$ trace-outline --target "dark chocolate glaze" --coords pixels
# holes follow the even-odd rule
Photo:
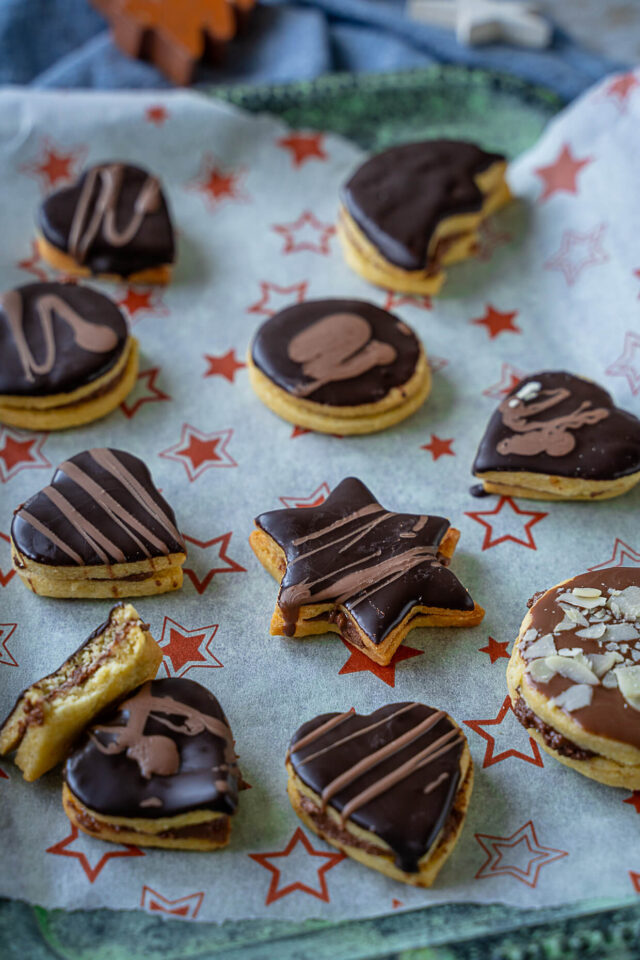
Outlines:
[[[617,687],[607,688],[601,684],[594,687],[590,705],[571,712],[572,719],[590,733],[628,744],[640,749],[640,713],[628,704]],[[623,590],[630,585],[640,586],[640,569],[633,567],[614,567],[603,570],[584,573],[544,593],[531,608],[532,621],[530,627],[536,630],[539,636],[552,632],[555,626],[563,620],[564,614],[556,599],[560,594],[571,591],[575,587],[592,587],[600,590],[608,597],[608,588]],[[608,652],[598,641],[577,636],[575,631],[584,629],[577,624],[575,629],[561,632],[555,636],[556,648],[569,648],[580,647],[586,655]],[[554,675],[548,683],[535,682],[528,673],[526,682],[549,698],[556,697],[573,685],[572,681],[558,674]],[[633,664],[628,655],[623,652],[626,661]]]
[[[36,494],[14,512],[10,535],[18,551],[38,563],[56,565],[93,565],[139,561],[185,551],[184,541],[176,528],[174,512],[157,490],[146,465],[137,457],[124,451],[97,448],[77,454],[57,468],[50,485]]]
[[[88,250],[80,262],[94,274],[115,274],[125,277],[137,272],[173,262],[175,256],[174,235],[167,203],[162,191],[158,189],[157,206],[144,216],[137,231],[130,241],[122,245],[114,245],[104,236],[104,221],[100,226]],[[70,239],[74,218],[86,179],[97,168],[116,167],[122,169],[122,178],[115,206],[115,222],[118,229],[123,230],[134,216],[136,203],[151,175],[145,170],[133,165],[106,162],[87,169],[74,184],[51,193],[42,203],[38,216],[38,227],[47,241],[65,253],[72,253]],[[92,218],[101,187],[101,180],[98,176],[91,192],[90,202],[83,223],[88,224]]]
[[[593,382],[562,371],[546,371],[526,377],[506,396],[506,403],[529,382],[540,383],[542,390],[534,400],[524,402],[522,406],[526,417],[526,407],[550,395],[543,391],[568,390],[568,396],[539,414],[531,417],[530,423],[541,426],[559,418],[570,417],[584,404],[586,413],[600,412],[599,422],[564,428],[569,442],[574,441],[573,449],[563,455],[551,455],[545,451],[527,455],[520,453],[500,454],[497,449],[500,444],[514,441],[514,432],[505,425],[500,409],[493,414],[480,444],[473,467],[473,473],[478,476],[487,471],[524,471],[591,480],[612,480],[640,470],[640,420],[632,414],[616,407],[609,393]]]
[[[156,819],[202,809],[228,814],[235,813],[238,800],[239,776],[231,733],[224,712],[213,694],[196,682],[185,678],[170,678],[152,681],[148,686],[156,704],[148,716],[144,728],[144,737],[168,738],[176,745],[180,768],[173,774],[144,776],[138,762],[125,752],[107,753],[100,749],[114,743],[116,738],[107,728],[125,726],[131,715],[127,705],[144,687],[135,691],[116,707],[110,706],[84,734],[66,762],[64,778],[72,793],[82,804],[103,815]],[[224,724],[226,737],[194,725],[192,717],[198,713]],[[184,715],[176,707],[163,708],[162,698],[170,698],[188,708]],[[152,798],[159,798],[161,805],[147,803]]]
[[[347,478],[338,485],[324,503],[316,507],[287,509],[261,514],[255,523],[277,542],[286,554],[287,568],[280,586],[278,602],[292,635],[300,606],[307,604],[329,602],[342,605],[374,644],[380,644],[413,608],[419,605],[454,610],[473,610],[474,602],[453,573],[438,558],[438,548],[450,525],[446,518],[393,513],[386,511],[362,482],[355,478]],[[344,574],[350,579],[345,585]]]
[[[450,748],[434,759],[410,773],[347,815],[347,819],[382,838],[393,850],[397,867],[408,872],[418,872],[420,858],[425,855],[444,826],[453,806],[460,781],[460,762],[465,738],[458,732],[448,740]],[[289,749],[290,761],[297,776],[319,796],[331,782],[377,751],[438,713],[434,708],[418,703],[395,703],[386,705],[369,715],[345,714],[343,720],[298,749],[295,744],[340,714],[324,714],[302,725],[293,736]],[[349,802],[368,788],[378,783],[438,740],[457,729],[444,712],[437,722],[359,776],[353,778],[327,801],[340,814]],[[352,735],[374,725],[373,729],[359,736]]]
[[[39,372],[21,358],[20,344],[6,310],[0,305],[0,394],[19,396],[43,396],[61,393],[68,393],[94,381],[112,369],[123,352],[128,336],[127,322],[116,304],[107,297],[92,288],[78,284],[47,282],[27,284],[10,292],[18,314],[18,338],[22,333],[24,346],[36,365],[47,366],[47,340],[48,322],[39,311],[50,297],[61,300],[85,322],[96,327],[97,332],[104,336],[106,330],[112,331],[114,343],[110,349],[104,349],[99,342],[95,350],[85,349],[78,344],[78,337],[74,329],[54,307],[51,314],[52,364],[51,369]],[[82,340],[91,342],[90,334],[85,331]]]
[[[409,271],[422,269],[427,266],[430,240],[440,222],[457,214],[480,211],[484,196],[473,178],[493,164],[505,161],[501,154],[488,153],[471,143],[447,140],[433,140],[400,145],[373,156],[358,168],[343,188],[341,199],[348,212],[372,244],[380,251],[387,261]]]
[[[284,390],[295,395],[298,389],[312,383],[312,379],[304,374],[301,363],[294,362],[288,354],[288,348],[293,338],[318,322],[333,315],[354,314],[364,319],[370,325],[371,335],[367,347],[374,341],[392,346],[397,358],[391,363],[376,364],[360,375],[346,379],[336,379],[322,385],[305,396],[314,402],[336,406],[351,406],[381,401],[393,388],[402,387],[414,374],[420,353],[420,343],[412,330],[395,316],[367,301],[342,299],[308,300],[292,306],[278,313],[265,322],[256,333],[252,346],[252,360],[262,373]],[[326,344],[328,357],[340,338],[338,332],[334,341]]]

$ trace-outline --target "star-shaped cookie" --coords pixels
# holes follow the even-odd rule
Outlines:
[[[460,536],[444,517],[393,513],[385,509],[359,479],[349,477],[340,483],[324,503],[314,508],[276,510],[259,516],[249,542],[264,567],[280,582],[280,591],[271,623],[271,634],[299,637],[331,631],[340,634],[376,662],[387,665],[411,628],[425,626],[473,626],[482,620],[484,613],[447,566]]]

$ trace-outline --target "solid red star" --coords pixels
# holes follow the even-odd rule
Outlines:
[[[18,666],[19,664],[8,649],[7,644],[9,640],[15,632],[17,625],[16,623],[8,623],[4,624],[0,624],[0,664],[7,666]]]
[[[210,647],[218,628],[218,624],[199,627],[190,630],[165,615],[159,646],[163,649],[163,666],[168,677],[183,677],[194,667],[222,668],[224,664],[213,654]]]
[[[384,304],[383,309],[390,311],[401,306],[413,306],[421,309],[428,310],[432,310],[432,303],[430,295],[409,295],[399,294],[393,291],[389,290]]]
[[[636,813],[640,814],[640,790],[636,790],[628,797],[623,800],[624,803],[633,806],[635,809]]]
[[[6,482],[23,469],[47,467],[51,467],[50,463],[41,452],[41,448],[47,438],[47,434],[38,434],[27,439],[24,434],[7,427],[0,427],[0,481]]]
[[[404,902],[398,899],[394,898],[392,898],[392,907],[393,909],[397,909],[403,906],[404,906]]]
[[[9,780],[10,778],[8,774],[1,768],[0,769],[0,779],[5,779]]]
[[[271,872],[272,876],[265,901],[266,906],[296,891],[300,891],[313,896],[325,902],[331,902],[325,875],[332,868],[346,858],[344,853],[330,853],[320,850],[314,849],[303,830],[298,826],[284,850],[270,853],[258,854],[249,854],[249,857]],[[320,858],[323,862],[322,866],[314,868],[317,874],[318,887],[311,887],[306,883],[296,880],[280,886],[280,880],[285,864],[281,867],[273,865],[270,861],[286,859],[295,852],[298,856],[304,852],[309,857]]]
[[[292,303],[302,303],[305,299],[309,281],[305,281],[285,287],[266,281],[260,281],[261,297],[256,303],[247,308],[247,312],[254,313],[269,317]]]
[[[59,151],[54,143],[45,137],[42,141],[39,158],[31,163],[21,166],[21,171],[40,180],[42,188],[47,191],[63,182],[67,182],[73,179],[77,165],[84,159],[87,151],[85,147],[80,147],[68,152]]]
[[[600,224],[592,230],[582,234],[572,230],[564,231],[560,247],[544,264],[544,269],[562,272],[567,284],[572,286],[586,267],[602,264],[609,260],[609,255],[602,249],[602,241],[607,224]]]
[[[486,327],[487,332],[490,339],[495,339],[500,333],[509,332],[518,334],[522,332],[514,323],[514,318],[518,315],[518,311],[506,312],[498,311],[488,303],[485,308],[484,316],[468,321],[472,324]]]
[[[310,133],[294,132],[285,137],[281,138],[275,142],[278,146],[290,151],[292,162],[294,167],[299,167],[304,164],[307,160],[313,159],[326,160],[327,156],[323,144],[324,134],[320,133]]]
[[[524,883],[532,888],[536,888],[541,868],[568,855],[568,852],[545,846],[539,843],[532,821],[529,821],[510,836],[504,837],[475,833],[475,838],[487,855],[487,859],[475,875],[475,880],[496,876],[509,876]]]
[[[146,855],[137,847],[129,844],[119,845],[125,849],[116,849],[105,851],[93,866],[83,851],[70,849],[78,839],[87,841],[85,836],[79,837],[78,827],[74,825],[69,835],[51,847],[47,848],[46,853],[77,859],[91,884],[93,883],[109,861],[117,858],[128,857],[140,857]],[[105,848],[97,841],[100,851]]]
[[[160,373],[160,367],[155,367],[138,373],[136,384],[126,400],[121,403],[121,410],[128,419],[132,418],[145,403],[150,403],[164,401],[169,401],[173,399],[156,385],[156,380]]]
[[[231,171],[223,169],[214,156],[206,155],[202,162],[200,174],[192,181],[187,186],[204,194],[211,209],[216,210],[224,203],[230,201],[245,202],[249,199],[244,190],[242,181],[246,172],[241,168]]]
[[[148,122],[158,126],[162,126],[168,117],[168,110],[162,105],[153,105],[146,108],[145,113],[145,117]]]
[[[612,567],[631,566],[640,567],[640,553],[618,538],[616,538],[614,544],[612,554],[610,558],[602,563],[586,569],[593,571]]]
[[[635,872],[633,871],[629,871],[629,875],[633,885],[635,891],[640,893],[640,873]]]
[[[506,362],[502,364],[500,380],[486,389],[482,391],[482,395],[497,399],[501,399],[507,394],[511,392],[524,377],[526,374],[510,364]]]
[[[296,508],[308,508],[318,506],[326,500],[330,493],[329,485],[324,481],[314,492],[307,496],[290,497],[279,497],[280,501],[287,509]]]
[[[486,528],[481,549],[485,550],[496,546],[501,543],[509,541],[519,544],[531,549],[537,549],[531,530],[533,526],[547,516],[547,512],[537,511],[527,511],[519,508],[512,498],[502,496],[493,510],[464,512],[468,516]],[[496,536],[493,535],[494,527],[508,530]],[[500,519],[493,521],[485,520],[484,517],[494,517]],[[531,518],[525,523],[521,520],[522,516]],[[512,530],[507,529],[511,526]]]
[[[237,371],[244,368],[246,364],[238,361],[236,357],[235,350],[231,349],[225,355],[204,355],[204,359],[209,365],[203,377],[222,376],[229,382],[233,383]]]
[[[189,568],[184,568],[184,573],[188,576],[196,590],[200,594],[204,593],[213,578],[217,573],[226,572],[247,572],[245,568],[229,557],[227,552],[229,548],[232,532],[228,532],[209,540],[202,541],[183,533],[184,539],[191,544],[203,550],[207,550],[212,547],[218,545],[218,552],[217,561],[226,564],[222,566],[214,566],[209,568],[204,577],[201,580],[194,570]],[[194,553],[189,549],[189,558]]]
[[[609,376],[625,378],[633,395],[640,393],[640,335],[632,331],[626,331],[624,341],[623,350],[619,357],[604,372]],[[636,361],[636,350],[639,354]]]
[[[389,664],[384,666],[376,663],[360,650],[354,647],[341,637],[343,643],[351,655],[339,671],[339,675],[363,672],[370,672],[390,687],[395,687],[395,670],[397,665],[403,661],[423,654],[423,651],[403,645],[398,648]]]
[[[199,892],[171,900],[147,885],[143,885],[140,903],[140,907],[151,912],[157,912],[189,919],[196,919],[206,893]]]
[[[555,193],[563,191],[574,195],[578,193],[577,178],[581,170],[593,161],[592,157],[578,159],[572,156],[570,147],[566,143],[554,163],[534,169],[535,174],[540,177],[544,185],[543,191],[538,200],[541,204]]]
[[[207,434],[187,424],[183,424],[180,441],[173,446],[159,453],[160,457],[182,463],[191,482],[195,481],[200,476],[208,469],[215,467],[237,467],[237,463],[230,455],[227,450],[227,446],[233,434],[233,430],[229,429]]]
[[[455,452],[450,448],[455,438],[446,439],[442,439],[431,433],[431,439],[429,444],[423,445],[419,448],[430,452],[434,461],[436,461],[442,456],[446,455],[455,456]]]
[[[294,425],[289,439],[294,439],[301,436],[314,432],[309,429],[301,427],[297,425]]]
[[[492,719],[464,721],[465,724],[487,741],[482,767],[488,767],[512,757],[520,759],[538,767],[542,767],[543,763],[537,742],[533,738],[528,737],[532,753],[528,754],[514,748],[509,748],[500,752],[494,753],[496,745],[495,736],[485,731],[482,727],[495,726],[500,726],[507,717],[518,734],[524,735],[524,729],[519,723],[513,712],[509,695],[507,695],[496,717]]]
[[[509,643],[508,641],[502,642],[498,642],[491,635],[488,639],[488,645],[482,648],[479,648],[479,652],[489,654],[491,665],[501,658],[509,659],[510,656],[507,650]]]
[[[16,265],[20,269],[31,274],[41,281],[46,282],[49,278],[47,271],[43,267],[38,265],[43,263],[42,259],[40,256],[38,245],[34,239],[31,243],[31,256],[18,261]]]
[[[0,567],[0,587],[5,587],[11,580],[15,574],[15,570],[11,567],[5,575]],[[0,539],[4,541],[8,544],[10,544],[10,537],[4,533],[0,532]]]
[[[155,305],[154,300],[155,290],[136,288],[129,286],[124,296],[117,302],[119,306],[125,308],[132,318],[139,310],[155,310]]]
[[[336,231],[334,224],[323,224],[316,218],[312,212],[307,210],[303,212],[295,222],[287,224],[277,224],[272,227],[273,231],[284,237],[285,241],[282,252],[286,254],[304,251],[308,251],[326,255],[330,253],[329,243]]]
[[[615,101],[621,110],[626,109],[626,103],[631,92],[640,86],[640,82],[633,72],[629,72],[624,74],[620,75],[608,84],[605,90],[605,95]]]

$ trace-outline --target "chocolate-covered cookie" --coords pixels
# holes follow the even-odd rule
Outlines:
[[[384,509],[360,480],[350,477],[341,482],[322,505],[302,510],[296,508],[273,511],[259,516],[249,542],[262,564],[281,584],[271,624],[271,634],[299,637],[331,631],[340,634],[378,663],[387,664],[411,628],[426,626],[471,626],[481,622],[484,613],[448,567],[460,534],[445,517],[399,514]]]
[[[13,565],[20,578],[35,593],[50,596],[78,598],[138,596],[160,593],[179,588],[182,584],[182,565],[186,557],[184,541],[177,528],[174,512],[158,491],[145,464],[129,452],[104,448],[95,448],[75,455],[57,468],[50,484],[16,509],[11,526]]]
[[[539,499],[565,500],[570,499],[595,500],[611,498],[626,492],[640,480],[640,419],[616,406],[609,393],[593,381],[562,371],[544,371],[525,378],[502,400],[490,421],[475,458],[473,474],[481,479],[485,492]]]
[[[477,247],[479,224],[511,198],[504,178],[506,163],[503,155],[487,152],[470,143],[448,140],[430,140],[396,146],[371,157],[356,170],[342,190],[339,223],[339,232],[347,261],[352,268],[373,283],[396,290],[424,294],[437,293],[445,280],[443,267],[473,255]]]
[[[252,386],[262,401],[278,415],[297,425],[322,432],[344,434],[368,433],[384,429],[404,419],[421,406],[430,391],[431,378],[425,353],[415,333],[402,321],[385,310],[365,301],[346,299],[307,300],[275,314],[259,328],[252,342],[248,363]]]
[[[140,167],[121,162],[106,162],[87,169],[74,184],[57,190],[46,197],[40,208],[38,218],[38,246],[42,257],[54,267],[70,274],[123,278],[138,282],[165,283],[169,281],[175,253],[173,229],[166,200],[157,178]]]
[[[0,294],[0,421],[25,429],[51,430],[67,428],[95,420],[112,411],[123,401],[132,388],[138,373],[137,342],[131,335],[125,318],[115,303],[97,291],[83,285],[46,282],[29,284]]]
[[[214,695],[201,685],[184,677],[149,681],[116,706],[103,714],[87,729],[66,762],[64,772],[63,805],[71,822],[87,833],[100,839],[146,846],[209,850],[224,846],[229,840],[232,817],[237,810],[240,779],[232,734],[224,712]]]
[[[472,788],[473,772],[470,754],[462,729],[444,712],[417,702],[391,703],[366,716],[354,712],[324,714],[302,725],[294,735],[287,754],[288,792],[293,808],[309,828],[353,858],[394,878],[416,886],[430,886],[456,843],[461,831]]]
[[[615,567],[588,572],[562,582],[539,596],[523,620],[508,666],[507,679],[514,712],[528,732],[552,756],[581,773],[604,783],[633,790],[640,790],[640,569],[631,567]]]

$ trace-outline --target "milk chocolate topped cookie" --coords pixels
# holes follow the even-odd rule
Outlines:
[[[289,776],[288,791],[293,807],[306,824],[328,842],[371,867],[407,883],[428,887],[454,846],[463,823],[472,787],[472,764],[463,732],[445,712],[414,702],[388,704],[369,715],[359,715],[352,710],[342,714],[324,714],[301,726],[292,739],[286,759]]]
[[[615,406],[610,395],[594,382],[562,371],[546,371],[526,377],[502,401],[490,421],[477,453],[472,472],[481,479],[487,492],[541,499],[605,499],[624,493],[640,480],[640,419]]]
[[[287,308],[266,321],[256,333],[250,350],[249,369],[252,385],[262,401],[280,416],[298,425],[329,433],[363,433],[383,429],[407,417],[423,403],[430,389],[430,373],[424,350],[412,330],[398,318],[373,304],[361,300],[330,299],[303,302]]]
[[[387,664],[410,629],[420,626],[475,625],[485,614],[446,565],[454,551],[459,535],[444,517],[398,514],[385,510],[361,481],[350,477],[341,482],[322,505],[313,508],[276,510],[259,516],[249,542],[262,563],[280,582],[278,600],[271,624],[271,633],[298,637],[330,631],[338,632],[377,662]]]
[[[40,233],[38,240],[41,256],[55,267],[70,273],[120,277],[139,282],[167,283],[174,258],[174,235],[167,204],[158,179],[143,169],[126,163],[106,162],[87,169],[74,185],[56,190],[44,200],[39,211],[38,224]]]
[[[237,811],[239,776],[232,734],[222,708],[213,694],[197,683],[184,677],[150,681],[90,726],[65,763],[63,805],[72,822],[91,835],[116,842],[134,842],[141,845],[210,849],[226,844],[230,831],[230,818]]]
[[[95,448],[75,455],[57,468],[51,483],[15,511],[11,529],[11,537],[14,567],[25,584],[35,592],[50,596],[93,597],[152,594],[179,588],[182,583],[182,564],[186,556],[183,538],[177,529],[174,512],[155,487],[148,469],[140,459],[127,452],[105,448]]]
[[[545,592],[533,605],[523,622],[509,664],[507,675],[510,694],[516,715],[531,734],[553,756],[587,776],[608,784],[640,789],[640,571],[636,568],[615,567],[586,573],[568,580]]]

